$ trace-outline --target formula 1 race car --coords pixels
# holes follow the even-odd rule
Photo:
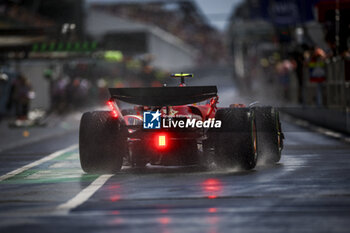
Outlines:
[[[181,86],[169,87],[129,88],[109,88],[111,97],[107,104],[110,111],[96,111],[84,113],[81,119],[79,137],[79,145],[81,168],[88,173],[114,173],[119,171],[124,164],[134,167],[144,167],[148,164],[155,165],[202,165],[215,164],[220,167],[238,167],[245,170],[254,169],[259,158],[274,164],[280,160],[284,137],[282,131],[278,111],[272,107],[247,107],[242,104],[233,104],[226,108],[221,108],[217,106],[218,101],[217,86],[185,86],[184,79],[194,75],[180,73],[171,76],[181,78]],[[120,101],[135,105],[134,108],[120,110]]]

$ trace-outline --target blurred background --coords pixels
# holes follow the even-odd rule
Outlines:
[[[350,89],[350,0],[0,0],[0,228],[0,232],[32,233],[43,232],[160,232],[164,233],[191,232],[268,232],[350,232]],[[258,139],[259,164],[253,171],[243,171],[237,167],[217,170],[212,162],[209,167],[146,166],[146,170],[126,166],[116,175],[85,174],[81,168],[78,149],[80,120],[83,112],[107,110],[108,87],[147,87],[179,84],[179,80],[170,78],[170,73],[191,72],[195,77],[186,79],[186,85],[218,85],[220,107],[236,103],[249,104],[259,100],[261,105],[273,105],[279,109],[284,137],[281,161],[275,165],[265,160],[273,150],[260,150]],[[203,157],[201,152],[211,142],[211,136],[200,145],[194,158]],[[106,156],[93,149],[97,161]],[[120,151],[120,142],[106,149]],[[130,139],[128,143],[138,146],[141,141]],[[223,150],[216,150],[216,156],[222,157]],[[85,134],[81,133],[82,138],[89,137],[93,130]],[[264,136],[271,134],[258,126]],[[101,136],[96,144],[106,140]],[[149,144],[153,140],[149,138],[144,141]]]
[[[102,103],[108,99],[107,87],[161,86],[165,83],[172,84],[168,74],[175,72],[191,72],[195,74],[196,84],[221,84],[241,98],[262,100],[283,106],[301,106],[314,112],[314,106],[335,121],[344,120],[350,101],[350,53],[350,0],[223,0],[219,1],[201,0],[46,0],[1,0],[0,5],[0,115],[2,119],[16,119],[18,123],[53,114],[62,114]]]

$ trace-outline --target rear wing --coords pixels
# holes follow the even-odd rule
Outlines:
[[[113,99],[117,99],[128,103],[147,106],[170,106],[183,105],[190,104],[203,101],[213,97],[217,96],[217,86],[192,86],[190,87],[158,87],[136,88],[109,88],[110,95]]]

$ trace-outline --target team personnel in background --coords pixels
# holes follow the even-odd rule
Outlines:
[[[31,99],[33,99],[35,94],[34,93],[30,82],[27,77],[23,76],[25,75],[20,74],[13,84],[12,96],[13,102],[15,106],[16,115],[17,119],[24,120],[28,119],[28,115],[30,104]]]

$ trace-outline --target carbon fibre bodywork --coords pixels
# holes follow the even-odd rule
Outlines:
[[[183,87],[159,87],[137,88],[110,88],[109,91],[112,98],[120,100],[129,103],[148,106],[170,106],[183,105],[190,104],[203,101],[213,97],[217,96],[217,86],[205,86],[187,87]]]

